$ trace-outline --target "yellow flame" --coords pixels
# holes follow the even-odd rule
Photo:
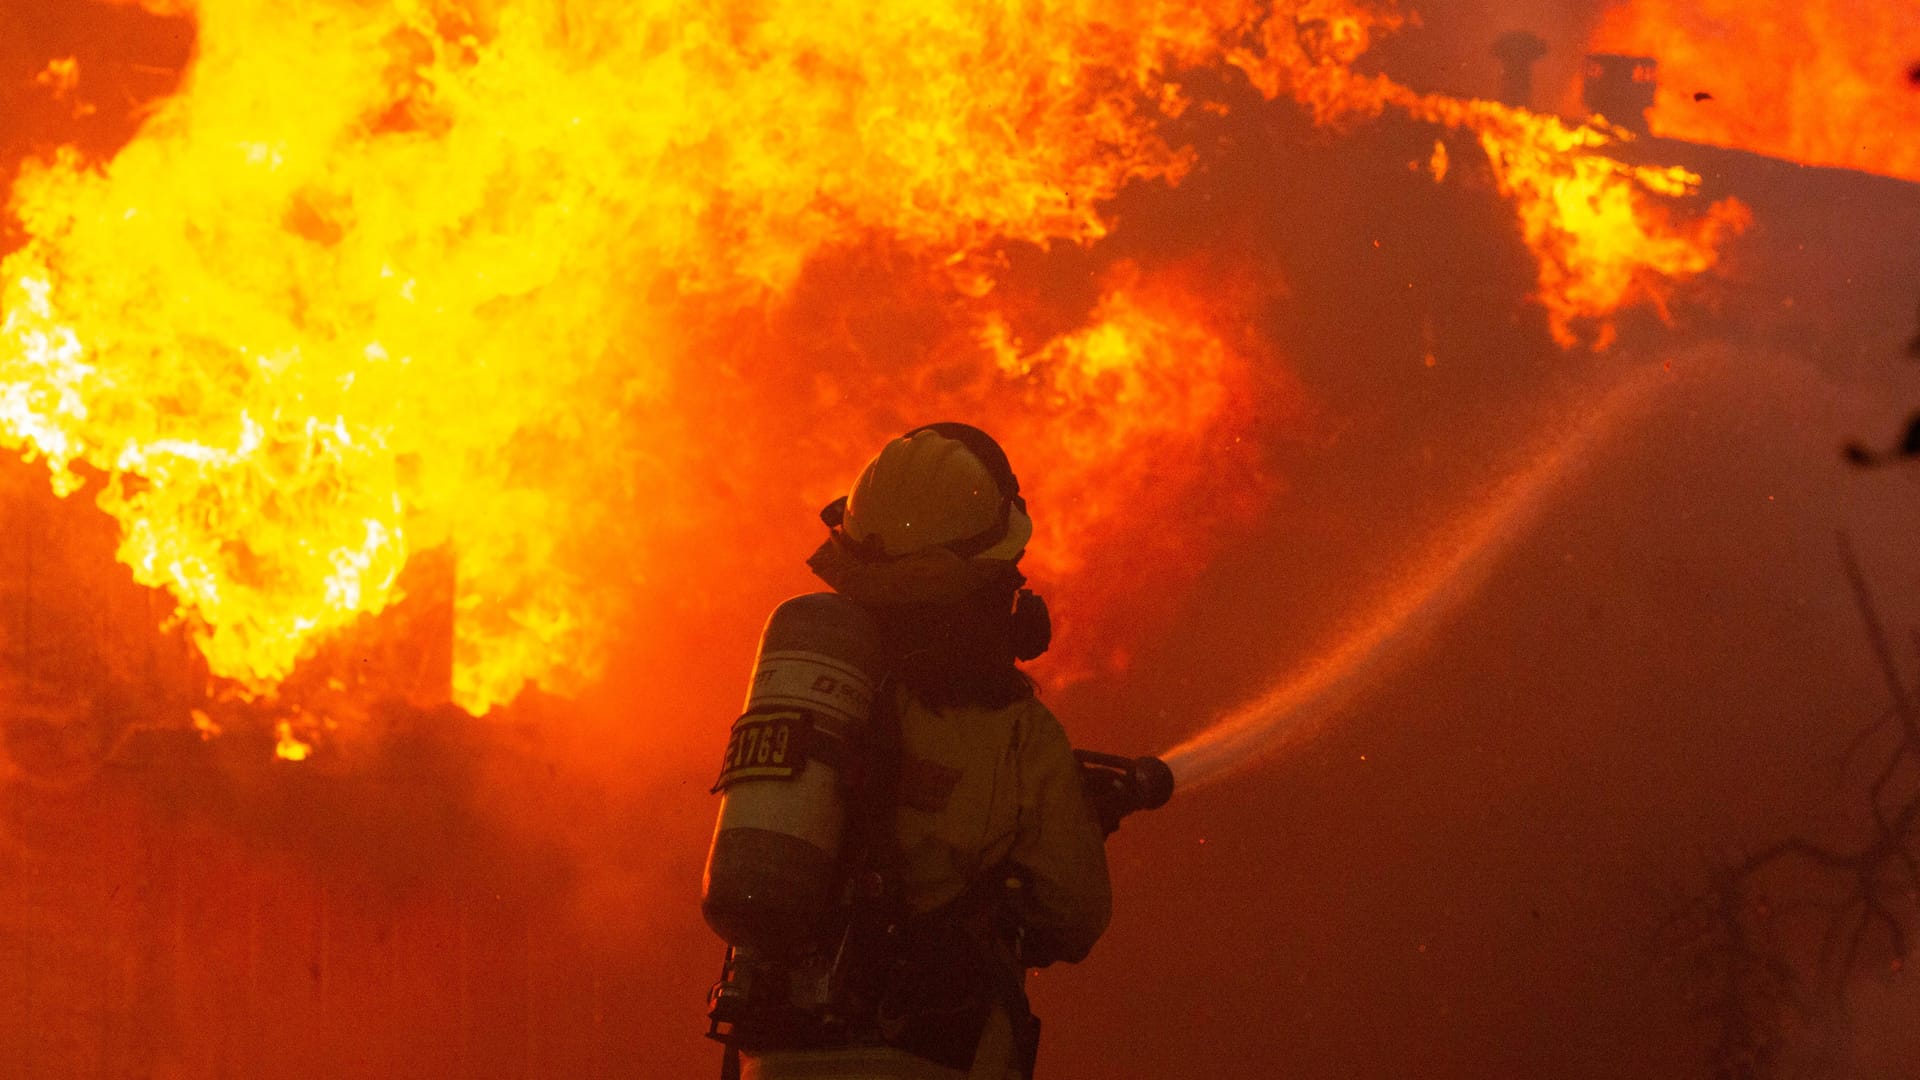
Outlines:
[[[1299,95],[1323,123],[1342,124],[1396,109],[1414,118],[1474,133],[1487,155],[1500,193],[1514,203],[1524,240],[1539,264],[1537,299],[1547,311],[1551,333],[1563,348],[1581,344],[1580,320],[1595,323],[1584,340],[1594,348],[1605,348],[1614,338],[1610,315],[1636,300],[1652,304],[1664,316],[1671,283],[1697,276],[1717,264],[1719,246],[1751,223],[1750,210],[1736,199],[1722,199],[1691,218],[1679,212],[1697,192],[1701,179],[1680,167],[1632,166],[1605,154],[1606,148],[1630,136],[1599,122],[1571,125],[1553,117],[1494,102],[1415,92],[1382,76],[1360,76],[1343,64],[1297,61],[1281,69],[1258,67],[1243,58],[1256,85],[1269,94],[1289,92]],[[1431,163],[1438,179],[1444,179],[1447,159],[1442,153]]]
[[[294,735],[290,721],[279,721],[275,726],[277,740],[275,748],[275,756],[282,760],[297,762],[306,760],[312,754],[312,746]]]
[[[1580,343],[1579,320],[1596,320],[1598,328],[1589,340],[1598,349],[1612,342],[1613,328],[1607,317],[1634,299],[1650,303],[1665,317],[1669,283],[1698,275],[1715,266],[1722,241],[1746,229],[1752,217],[1745,205],[1732,198],[1715,201],[1700,217],[1677,223],[1653,198],[1680,199],[1696,195],[1701,178],[1679,167],[1632,166],[1597,152],[1616,136],[1592,125],[1569,126],[1556,119],[1489,102],[1461,103],[1429,96],[1412,104],[1413,114],[1474,131],[1489,158],[1500,193],[1515,203],[1523,238],[1539,262],[1537,297],[1548,312],[1550,330],[1558,344],[1570,348]]]
[[[687,464],[713,435],[684,408],[693,390],[731,376],[694,346],[781,303],[818,256],[880,238],[916,259],[949,269],[947,289],[977,300],[994,292],[989,250],[1010,241],[1092,244],[1112,227],[1103,206],[1129,182],[1178,182],[1194,153],[1163,141],[1158,121],[1189,108],[1184,71],[1233,64],[1271,97],[1285,92],[1331,123],[1396,108],[1480,133],[1543,261],[1542,290],[1556,327],[1634,295],[1604,281],[1698,273],[1716,236],[1666,228],[1633,198],[1558,196],[1566,175],[1608,191],[1657,186],[1538,117],[1419,96],[1347,68],[1398,16],[1328,0],[1281,3],[1055,0],[1018,5],[771,0],[749,3],[361,0],[146,0],[198,19],[197,55],[180,94],[158,105],[133,143],[98,166],[68,150],[22,171],[11,205],[30,239],[0,266],[0,442],[46,460],[63,495],[99,477],[98,504],[122,523],[121,556],[140,582],[170,590],[212,673],[264,691],[287,677],[318,642],[395,603],[408,557],[433,548],[452,552],[453,700],[479,712],[534,681],[564,694],[601,670],[627,595],[674,537],[699,535],[707,502]],[[1104,463],[1133,456],[1198,476],[1230,436],[1242,357],[1180,299],[1118,285],[1086,326],[1022,353],[1009,337],[981,352],[978,400],[1018,397],[1049,468],[1084,483],[1087,513],[1051,524],[1063,574],[1079,564],[1093,521],[1126,516],[1145,488]]]
[[[98,172],[68,154],[22,175],[14,207],[34,240],[5,263],[1,435],[48,459],[62,492],[77,489],[81,462],[112,477],[100,503],[126,527],[121,555],[141,581],[174,591],[214,672],[264,686],[284,678],[314,640],[390,603],[408,551],[450,543],[458,552],[455,698],[480,710],[537,676],[564,690],[597,667],[616,591],[581,571],[580,545],[622,546],[643,565],[652,523],[612,512],[624,490],[676,497],[674,383],[697,372],[664,309],[688,294],[750,299],[790,285],[811,253],[880,230],[930,250],[957,251],[997,238],[1092,240],[1106,229],[1095,207],[1131,178],[1178,176],[1186,159],[1159,141],[1129,89],[1161,60],[1140,36],[1027,10],[985,11],[966,5],[779,4],[755,6],[320,3],[289,9],[256,0],[199,3],[198,56],[183,93],[161,106],[134,143]]]

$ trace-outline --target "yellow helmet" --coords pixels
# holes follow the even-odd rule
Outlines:
[[[1005,453],[985,432],[965,424],[943,423],[918,428],[888,443],[862,471],[847,498],[824,513],[831,525],[836,511],[847,540],[881,558],[894,558],[942,546],[964,557],[1013,561],[1024,551],[1033,529]]]

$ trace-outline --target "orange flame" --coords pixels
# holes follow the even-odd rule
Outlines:
[[[1696,195],[1701,178],[1679,167],[1632,166],[1595,152],[1618,136],[1593,125],[1569,127],[1557,119],[1483,101],[1463,103],[1430,96],[1411,105],[1414,114],[1475,131],[1488,156],[1499,191],[1515,203],[1523,238],[1539,259],[1537,298],[1547,310],[1551,334],[1561,346],[1571,348],[1582,340],[1576,328],[1584,320],[1598,324],[1590,340],[1594,348],[1606,348],[1615,334],[1607,316],[1635,300],[1648,302],[1667,319],[1670,282],[1694,277],[1715,265],[1720,243],[1748,227],[1752,213],[1732,197],[1714,202],[1701,217],[1676,224],[1655,198],[1679,199]]]
[[[564,694],[596,676],[623,621],[625,597],[676,539],[709,533],[715,511],[690,463],[735,470],[691,406],[702,388],[738,375],[706,346],[786,304],[822,256],[882,240],[943,279],[947,302],[976,312],[964,356],[960,392],[920,397],[970,409],[1013,402],[1016,431],[1059,513],[1041,520],[1041,570],[1072,577],[1197,490],[1257,491],[1237,445],[1254,353],[1174,275],[1116,274],[1086,324],[1023,343],[996,310],[995,252],[1010,242],[1093,244],[1113,226],[1103,207],[1128,183],[1180,181],[1195,153],[1163,141],[1158,122],[1189,107],[1183,71],[1235,65],[1270,97],[1286,92],[1329,123],[1397,109],[1479,133],[1542,261],[1542,296],[1564,341],[1567,321],[1656,293],[1632,284],[1699,273],[1727,223],[1670,227],[1641,197],[1684,190],[1682,181],[1596,156],[1603,139],[1499,107],[1420,96],[1347,67],[1397,16],[1330,1],[1025,5],[795,3],[721,4],[315,0],[295,13],[265,0],[146,0],[155,11],[193,9],[199,50],[181,93],[159,105],[133,144],[97,167],[70,150],[23,170],[11,206],[31,239],[0,266],[0,442],[46,460],[63,495],[100,476],[98,504],[122,523],[121,556],[141,582],[170,590],[212,673],[265,692],[324,641],[396,602],[409,557],[432,549],[452,552],[453,698],[475,712],[510,699],[531,680]]]
[[[1632,0],[1609,7],[1591,39],[1592,50],[1652,56],[1659,62],[1658,85],[1649,123],[1655,134],[1754,151],[1809,164],[1839,166],[1920,181],[1920,95],[1907,85],[1907,73],[1920,58],[1920,18],[1911,4],[1828,0],[1737,2],[1733,0]]]
[[[1246,420],[1253,406],[1253,371],[1274,365],[1250,342],[1236,342],[1228,327],[1248,316],[1232,299],[1202,303],[1193,284],[1177,277],[1147,282],[1123,265],[1085,326],[1025,353],[1007,335],[1004,323],[990,319],[981,334],[1001,372],[1014,378],[1026,407],[1010,438],[1043,449],[1045,469],[1034,473],[1035,535],[1027,572],[1044,581],[1074,581],[1077,607],[1062,609],[1061,626],[1069,630],[1084,611],[1133,612],[1151,611],[1171,568],[1183,565],[1193,535],[1249,517],[1266,492]],[[1065,682],[1105,667],[1125,667],[1125,652],[1109,652],[1097,661],[1069,656],[1055,662],[1054,681]]]
[[[1748,226],[1751,212],[1735,198],[1717,201],[1699,217],[1678,221],[1660,200],[1684,200],[1696,193],[1701,178],[1678,167],[1631,166],[1604,154],[1605,147],[1632,136],[1599,122],[1570,126],[1555,118],[1499,103],[1415,92],[1384,77],[1360,77],[1344,64],[1302,57],[1297,51],[1290,67],[1261,68],[1241,57],[1256,85],[1269,95],[1285,91],[1300,95],[1323,123],[1348,123],[1395,108],[1414,118],[1474,132],[1487,155],[1500,193],[1515,204],[1523,238],[1539,263],[1537,300],[1547,309],[1551,334],[1562,347],[1573,347],[1584,339],[1577,326],[1583,320],[1596,324],[1586,341],[1599,350],[1614,339],[1609,315],[1635,301],[1650,302],[1665,316],[1670,283],[1697,276],[1716,265],[1719,245]],[[1442,149],[1428,165],[1439,182],[1447,175],[1450,160]],[[1270,42],[1269,57],[1289,56]],[[1363,32],[1345,35],[1365,42]]]

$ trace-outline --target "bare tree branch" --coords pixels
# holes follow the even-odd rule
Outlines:
[[[1906,688],[1902,680],[1863,574],[1860,569],[1849,537],[1844,529],[1836,534],[1843,565],[1871,643],[1887,681],[1894,709],[1910,742],[1920,743],[1920,726]]]
[[[1845,532],[1837,536],[1842,566],[1891,700],[1891,708],[1853,737],[1840,760],[1841,779],[1869,739],[1895,719],[1896,742],[1863,790],[1871,819],[1865,835],[1853,843],[1835,843],[1795,834],[1760,848],[1711,872],[1707,892],[1669,922],[1675,933],[1692,934],[1694,952],[1686,971],[1704,1017],[1717,1020],[1710,1054],[1716,1076],[1732,1080],[1765,1080],[1848,1075],[1846,1041],[1849,987],[1862,975],[1895,973],[1904,967],[1920,921],[1920,722],[1907,681],[1903,678],[1867,582]],[[1811,913],[1819,930],[1798,919],[1799,912]]]
[[[1865,746],[1869,740],[1895,718],[1896,712],[1890,707],[1873,722],[1862,726],[1843,751],[1838,761],[1840,771],[1845,772],[1850,766],[1854,758]]]

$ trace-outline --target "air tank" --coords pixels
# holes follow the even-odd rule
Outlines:
[[[743,713],[734,723],[716,789],[723,797],[704,875],[702,911],[708,925],[731,945],[767,957],[792,956],[812,948],[824,919],[837,902],[839,856],[847,822],[847,775],[863,746],[881,668],[879,638],[871,617],[851,601],[830,592],[790,598],[774,610],[764,629]]]

